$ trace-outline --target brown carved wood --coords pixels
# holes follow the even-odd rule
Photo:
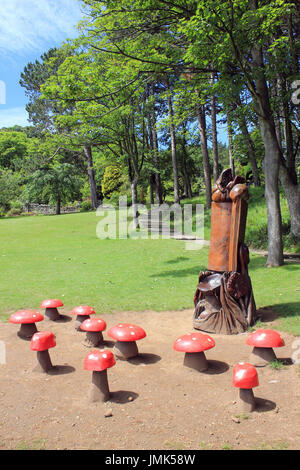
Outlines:
[[[246,223],[248,205],[246,201],[239,198],[232,203],[232,207],[231,228],[230,232],[229,255],[229,260],[228,267],[227,271],[238,271],[239,267],[239,246],[244,242]]]
[[[243,178],[238,175],[233,179],[231,169],[223,171],[212,191],[211,236],[207,271],[200,272],[198,283],[194,298],[195,309],[194,314],[194,328],[213,333],[228,334],[235,334],[243,332],[254,323],[256,315],[256,308],[250,278],[248,274],[249,251],[244,242],[245,235],[249,193]]]
[[[211,236],[209,253],[208,268],[209,271],[217,271],[219,272],[228,271],[229,263],[229,252],[231,228],[232,212],[232,201],[228,202],[212,202],[211,217]]]

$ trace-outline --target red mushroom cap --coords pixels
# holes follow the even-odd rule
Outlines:
[[[106,322],[103,319],[95,317],[84,320],[80,327],[81,330],[89,332],[100,332],[105,330],[107,325],[106,326]]]
[[[60,307],[64,305],[61,300],[57,299],[46,299],[48,300],[44,300],[40,305],[40,308],[56,308]]]
[[[241,362],[236,365],[233,370],[233,386],[244,389],[251,389],[259,385],[257,371],[253,365],[245,362]]]
[[[92,307],[85,305],[81,305],[74,308],[73,309],[71,313],[78,316],[87,316],[96,313]]]
[[[86,370],[97,371],[102,371],[107,369],[115,365],[116,363],[113,353],[109,350],[102,350],[104,351],[95,350],[90,353],[85,357],[84,362],[84,369]]]
[[[43,351],[56,346],[56,344],[55,337],[53,333],[48,331],[41,331],[43,332],[38,332],[33,335],[31,341],[30,346],[31,350],[36,351]]]
[[[176,340],[173,347],[176,351],[183,352],[192,353],[201,352],[212,348],[215,346],[215,342],[213,338],[209,335],[197,332],[192,333],[183,335]]]
[[[44,318],[44,316],[38,312],[33,310],[20,310],[10,316],[9,321],[10,323],[21,324],[28,324],[42,321]]]
[[[123,342],[136,341],[142,339],[146,336],[146,331],[145,333],[144,329],[139,326],[132,324],[123,323],[119,323],[113,327],[108,330],[107,334],[112,338],[118,341]]]
[[[284,341],[278,332],[273,330],[263,329],[259,329],[250,334],[247,338],[246,343],[248,345],[256,347],[263,347],[268,348],[281,347],[285,345]]]

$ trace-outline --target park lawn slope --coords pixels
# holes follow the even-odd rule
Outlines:
[[[198,272],[207,267],[208,247],[198,250],[187,250],[185,242],[174,240],[135,240],[131,239],[101,240],[96,237],[96,229],[99,219],[94,212],[54,216],[20,217],[0,220],[0,258],[1,262],[0,281],[0,318],[6,321],[10,313],[22,308],[39,309],[40,302],[46,298],[61,298],[65,305],[62,312],[69,312],[75,305],[86,304],[93,306],[98,314],[129,310],[136,311],[152,310],[159,311],[193,308],[193,297],[197,282]],[[300,334],[300,265],[290,264],[277,268],[269,269],[265,267],[266,258],[252,254],[249,268],[257,307],[271,306],[280,316],[280,326],[295,334]]]

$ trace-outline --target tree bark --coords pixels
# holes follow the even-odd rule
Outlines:
[[[264,168],[265,180],[265,194],[267,205],[268,229],[268,251],[267,266],[279,266],[283,264],[282,224],[279,193],[279,166],[281,158],[281,153],[277,138],[274,121],[272,114],[269,96],[269,92],[264,72],[264,67],[263,56],[261,47],[254,45],[251,50],[252,58],[252,67],[256,77],[255,82],[256,88],[254,98],[256,107],[256,111],[259,119],[261,134],[265,150]],[[257,8],[257,0],[249,0],[250,8],[254,10]]]
[[[211,98],[211,112],[212,134],[212,139],[213,161],[213,178],[215,183],[218,178],[219,176],[219,164],[218,149],[217,128],[217,120],[216,101],[216,97],[213,95]],[[212,84],[213,84],[215,79],[215,75],[213,72],[211,79]]]
[[[206,197],[206,205],[207,209],[211,209],[211,194],[212,190],[211,185],[211,172],[209,160],[209,156],[207,142],[206,122],[205,107],[199,104],[197,106],[197,117],[201,143],[201,147],[203,159],[203,165],[205,185]]]
[[[247,151],[252,171],[253,177],[253,181],[255,186],[261,186],[258,168],[256,159],[254,142],[253,141],[247,127],[246,119],[245,119],[243,115],[239,120],[239,125],[245,140],[247,147]]]
[[[229,114],[227,112],[227,125],[228,145],[228,149],[229,163],[230,169],[231,167],[233,178],[235,175],[235,168],[233,154],[232,134],[232,124],[231,119]]]
[[[174,120],[174,114],[172,100],[171,92],[169,84],[168,78],[166,78],[166,86],[168,94],[168,99],[167,97],[169,111],[170,127],[169,125],[170,131],[171,145],[172,165],[173,171],[174,193],[174,203],[179,205],[180,201],[179,190],[178,167],[177,155],[176,142],[176,138]]]
[[[93,209],[97,209],[99,203],[97,195],[95,177],[95,172],[93,166],[92,149],[90,145],[85,145],[84,148],[84,154],[86,159],[87,165],[88,176],[90,188],[91,200],[92,207]]]
[[[56,202],[56,215],[60,215],[61,213],[61,200],[60,196],[58,196]]]
[[[282,161],[279,170],[279,175],[280,181],[287,199],[289,209],[291,226],[291,234],[296,240],[300,240],[300,184],[294,184],[286,167]]]
[[[182,173],[184,184],[184,189],[185,197],[190,198],[192,198],[192,194],[191,183],[189,174],[187,166],[187,160],[188,156],[186,146],[186,140],[185,135],[183,135],[182,144]]]
[[[153,101],[151,112],[151,128],[150,135],[151,139],[150,140],[154,155],[154,164],[156,169],[154,181],[155,185],[154,184],[155,191],[156,203],[160,205],[163,203],[162,190],[160,172],[159,151],[157,131],[156,120],[155,106]],[[154,100],[154,84],[152,81],[151,88],[151,95]]]

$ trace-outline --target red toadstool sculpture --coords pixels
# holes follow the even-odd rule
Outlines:
[[[184,365],[188,367],[196,370],[200,372],[206,371],[208,368],[208,363],[204,351],[211,349],[215,346],[215,342],[213,338],[207,334],[196,332],[192,333],[183,335],[176,340],[173,347],[176,351],[183,352],[185,353],[184,360]]]
[[[20,310],[10,316],[9,323],[20,324],[21,326],[17,334],[20,338],[24,339],[28,339],[32,338],[33,334],[38,331],[35,323],[44,320],[44,316],[38,312],[33,310]]]
[[[74,308],[73,309],[71,313],[75,315],[76,315],[75,325],[75,329],[79,331],[81,330],[81,324],[86,320],[90,318],[90,315],[95,314],[95,310],[91,307],[86,305],[81,305]]]
[[[273,348],[280,347],[284,346],[285,344],[279,333],[277,331],[268,329],[259,329],[250,334],[247,338],[246,344],[254,347],[251,353],[249,358],[249,362],[256,366],[264,366],[273,361],[277,360],[277,358]]]
[[[255,400],[253,392],[253,388],[259,385],[258,376],[255,367],[251,364],[244,362],[240,362],[234,367],[233,372],[233,386],[239,388],[239,395],[241,411],[246,412],[252,412],[255,408]]]
[[[142,327],[133,324],[123,323],[119,323],[113,327],[108,330],[107,334],[116,341],[113,350],[115,355],[120,358],[125,360],[133,357],[137,356],[139,352],[137,346],[136,341],[142,339],[146,337],[146,333]]]
[[[58,299],[48,299],[44,301],[40,304],[40,308],[45,308],[45,315],[49,320],[56,321],[60,319],[61,317],[57,309],[63,305],[62,301]]]
[[[37,355],[38,365],[35,370],[47,373],[47,372],[53,368],[48,349],[55,347],[56,345],[55,337],[53,333],[48,331],[43,331],[34,334],[31,340],[30,348],[34,351],[37,351]]]
[[[108,350],[98,351],[100,350],[95,350],[90,353],[85,357],[84,362],[84,369],[92,371],[92,382],[90,394],[90,402],[100,401],[104,402],[108,400],[110,396],[107,374],[107,369],[113,367],[116,362],[114,356],[112,352]]]
[[[86,337],[83,344],[88,347],[95,347],[103,343],[103,336],[102,332],[106,329],[106,322],[100,318],[95,317],[84,320],[80,327],[81,330],[86,332]]]

